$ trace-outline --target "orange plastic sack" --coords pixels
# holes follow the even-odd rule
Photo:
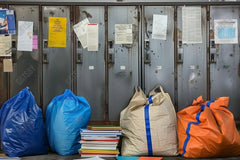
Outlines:
[[[204,102],[201,96],[194,100],[192,105],[182,110],[177,113],[178,123],[179,152],[182,156],[190,158],[198,158],[217,157],[221,157],[236,156],[240,155],[240,137],[235,124],[234,118],[231,112],[227,109],[229,101],[229,97],[221,97],[214,101]]]

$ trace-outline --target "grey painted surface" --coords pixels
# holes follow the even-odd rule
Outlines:
[[[71,71],[72,67],[72,57],[70,23],[70,7],[66,6],[43,6],[42,8],[43,30],[43,40],[47,40],[48,38],[48,18],[51,17],[66,17],[67,19],[67,26],[66,30],[67,34],[67,39],[66,48],[57,48],[45,46],[48,48],[43,47],[43,54],[46,54],[48,58],[48,64],[43,64],[43,109],[44,113],[47,106],[52,99],[53,98],[58,95],[63,94],[64,90],[67,89],[71,89],[71,85],[72,73]]]
[[[145,47],[144,54],[150,54],[150,63],[145,63],[145,92],[148,93],[157,85],[162,85],[165,92],[169,93],[174,103],[174,7],[168,6],[147,6],[143,9],[145,10],[144,17],[144,22],[143,29],[145,45],[149,39],[149,48]],[[152,35],[153,17],[154,14],[167,15],[167,36],[165,40],[152,39]]]
[[[14,48],[16,53],[16,61],[13,64],[13,72],[9,75],[11,75],[10,83],[11,83],[10,95],[11,97],[17,94],[19,91],[28,86],[30,90],[33,94],[38,105],[40,104],[40,71],[41,73],[39,60],[40,58],[40,53],[39,49],[37,50],[33,50],[32,52],[26,51],[18,51],[16,52],[17,42],[18,37],[17,34],[13,35],[12,36],[12,40],[16,41],[16,47]],[[19,33],[18,32],[18,21],[29,21],[33,22],[33,35],[38,35],[39,38],[39,7],[37,6],[28,6],[14,5],[10,5],[9,8],[14,10],[15,11],[16,25],[16,33]]]
[[[138,15],[138,8],[135,6],[109,6],[108,11],[108,41],[113,41],[114,64],[109,64],[109,119],[112,120],[118,121],[120,116],[120,112],[128,105],[129,101],[133,94],[135,84],[138,85],[138,58],[139,54],[138,47],[139,34]],[[132,24],[133,32],[133,43],[129,45],[115,44],[115,24]],[[125,70],[121,69],[121,66],[125,66]]]
[[[205,100],[207,97],[207,93],[206,60],[206,55],[207,51],[206,46],[206,8],[202,6],[202,22],[201,20],[202,26],[202,43],[194,44],[183,44],[182,46],[183,58],[183,63],[179,63],[177,69],[178,67],[177,73],[178,71],[178,110],[180,110],[192,104],[193,99],[195,99],[199,96],[202,95]],[[178,23],[177,28],[178,26],[178,41],[182,40],[182,35],[181,37],[182,29],[182,7],[178,7],[178,13],[177,17]],[[179,53],[178,54],[180,53],[179,46],[178,44],[178,49]]]
[[[104,120],[104,116],[105,94],[105,63],[104,59],[105,43],[105,33],[104,10],[104,6],[80,6],[82,7],[77,7],[76,14],[80,16],[76,20],[77,22],[81,21],[86,18],[88,18],[89,22],[98,24],[99,34],[99,47],[98,51],[87,51],[87,48],[83,49],[82,47],[77,45],[77,57],[80,53],[82,58],[81,63],[77,63],[77,95],[85,97],[89,102],[92,109],[91,120],[95,121],[100,120]],[[91,70],[91,66],[95,67]]]
[[[215,99],[221,96],[230,96],[229,110],[234,114],[235,119],[240,119],[240,107],[239,109],[240,103],[239,99],[240,97],[240,65],[239,44],[216,44],[214,48],[215,48],[216,60],[215,58],[216,63],[212,63],[210,64],[211,94],[211,99]],[[217,7],[211,7],[210,9],[211,23],[210,27],[211,33],[213,33],[214,23],[214,19],[238,19],[238,38],[240,34],[239,31],[239,6],[219,6]],[[214,37],[212,35],[211,38],[213,40]]]

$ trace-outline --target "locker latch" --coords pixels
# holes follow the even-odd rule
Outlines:
[[[178,54],[177,63],[178,63],[182,64],[183,62],[183,54]]]
[[[17,61],[17,53],[16,40],[14,39],[12,39],[12,63],[16,63]]]
[[[182,41],[180,41],[182,40],[178,41],[178,48],[177,61],[178,64],[182,64],[183,63],[183,59],[184,55],[183,57],[184,53],[182,45]]]
[[[113,40],[109,40],[111,41],[108,41],[108,48],[109,46],[108,51],[108,63],[110,64],[114,64],[114,58],[115,60],[114,55],[114,51],[115,53],[113,45]]]
[[[83,49],[81,44],[79,40],[77,40],[77,51],[76,64],[82,64],[83,62]]]
[[[215,54],[211,53],[210,58],[210,62],[212,63],[216,63],[215,58]]]
[[[113,64],[114,62],[114,54],[109,54],[108,57],[108,63]]]
[[[44,53],[43,56],[43,62],[44,64],[48,64],[49,62],[48,61],[48,57],[46,53]]]
[[[80,64],[84,63],[83,62],[82,58],[83,60],[83,58],[81,53],[77,53],[77,62],[75,63]]]
[[[146,64],[150,64],[151,62],[151,55],[148,53],[146,53],[144,59],[144,63]]]
[[[216,63],[216,51],[215,42],[216,41],[212,40],[210,42],[210,63]]]
[[[43,48],[48,48],[48,41],[49,40],[45,39],[43,41]]]
[[[149,50],[150,44],[149,43],[149,39],[145,39],[145,45],[144,43],[145,50]]]

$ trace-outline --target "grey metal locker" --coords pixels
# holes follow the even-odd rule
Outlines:
[[[65,89],[71,89],[72,73],[72,50],[70,22],[70,7],[68,6],[43,6],[42,9],[42,18],[43,22],[42,26],[43,32],[43,108],[44,114],[46,109],[46,108],[49,103],[54,97],[63,93]],[[66,34],[66,47],[48,47],[48,33],[49,21],[49,17],[66,17],[67,19]]]
[[[178,34],[177,59],[178,67],[177,65],[178,79],[178,111],[192,104],[192,101],[198,97],[198,96],[202,95],[205,100],[207,97],[207,71],[206,67],[207,61],[206,62],[207,44],[207,28],[206,7],[204,6],[201,7],[201,23],[202,43],[192,44],[182,44],[182,7],[180,6],[177,10],[177,26]]]
[[[238,23],[238,37],[240,36],[239,29],[239,15],[240,7],[236,5],[237,6],[214,6],[210,7],[210,65],[210,82],[211,86],[210,91],[210,95],[212,100],[222,96],[226,96],[230,97],[229,110],[234,114],[234,118],[238,120],[240,119],[240,99],[239,101],[240,95],[240,61],[239,48],[239,44],[219,44],[215,44],[214,39],[214,20],[219,19],[237,19]],[[237,42],[239,43],[239,37]]]
[[[109,121],[119,121],[120,112],[128,105],[130,99],[133,95],[134,91],[134,86],[139,85],[138,80],[139,65],[138,61],[139,51],[139,19],[140,21],[139,12],[139,8],[136,6],[109,6],[108,9],[108,51],[109,57],[108,62],[109,62],[108,66],[109,72]],[[132,24],[133,34],[133,44],[115,44],[115,24]]]
[[[170,6],[144,6],[144,20],[143,31],[144,39],[143,37],[144,45],[143,43],[144,50],[143,48],[144,54],[144,66],[145,72],[144,70],[145,76],[144,74],[145,82],[145,91],[147,94],[151,90],[157,85],[161,85],[165,91],[170,94],[172,100],[174,103],[174,7]],[[152,38],[153,18],[153,14],[163,15],[167,15],[167,33],[166,40],[154,39]]]
[[[18,93],[19,91],[28,86],[30,90],[33,94],[38,105],[40,105],[40,85],[41,81],[39,75],[41,74],[40,63],[40,55],[39,48],[36,50],[31,51],[33,52],[27,51],[17,51],[17,45],[18,21],[32,21],[33,23],[33,35],[37,35],[39,41],[39,8],[38,6],[34,6],[28,5],[30,6],[20,5],[9,5],[9,8],[14,10],[15,12],[16,24],[16,34],[12,36],[12,41],[13,67],[13,71],[10,75],[10,95],[11,97]]]
[[[88,51],[87,48],[84,49],[77,38],[76,45],[76,61],[77,77],[76,75],[77,81],[77,95],[85,97],[88,101],[92,109],[91,121],[99,121],[104,120],[105,96],[105,62],[104,58],[105,50],[105,24],[104,17],[105,11],[103,6],[77,6],[76,9],[76,23],[85,19],[88,18],[89,22],[98,24],[99,36],[99,46],[98,51]]]

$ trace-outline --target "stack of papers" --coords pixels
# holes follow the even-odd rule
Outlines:
[[[120,135],[121,137],[122,131],[121,133],[121,129],[122,128],[115,126],[112,131],[108,126],[98,126],[94,127],[92,126],[88,126],[87,129],[82,129],[80,130],[81,140],[78,142],[81,143],[81,148],[79,149],[79,153],[81,156],[82,157],[92,157],[96,156],[103,157],[115,157],[119,154],[119,150],[117,148],[119,140]]]

